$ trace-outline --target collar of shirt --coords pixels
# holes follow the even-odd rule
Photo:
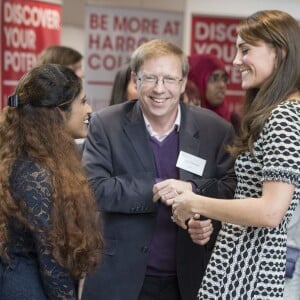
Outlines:
[[[161,142],[162,141],[176,128],[177,131],[179,131],[181,120],[181,109],[179,104],[177,114],[175,121],[170,129],[162,134],[160,134],[154,131],[151,125],[145,115],[143,113],[143,116],[147,130],[151,137],[153,137],[159,141]]]

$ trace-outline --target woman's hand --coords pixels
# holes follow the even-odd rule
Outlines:
[[[193,211],[192,213],[193,203],[193,198],[195,195],[193,192],[189,191],[184,191],[174,199],[174,203],[172,206],[172,220],[177,223],[177,225],[183,228],[183,229],[187,229],[187,227],[186,223],[190,218],[194,217],[195,213]]]
[[[155,202],[160,201],[168,206],[171,206],[174,202],[175,197],[177,197],[178,193],[182,192],[186,190],[192,190],[192,184],[189,182],[173,179],[169,179],[156,183],[153,187],[153,201]]]

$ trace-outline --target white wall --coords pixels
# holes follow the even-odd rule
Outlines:
[[[63,25],[62,29],[61,40],[61,44],[75,49],[81,53],[84,54],[85,42],[84,28],[82,27],[67,25]]]
[[[62,0],[62,22],[63,22],[62,27],[61,44],[67,46],[71,47],[77,50],[82,53],[84,53],[84,44],[85,40],[84,35],[84,20],[85,8],[86,4],[98,4],[104,6],[109,6],[127,8],[139,8],[168,11],[184,12],[186,3],[186,0],[117,0]],[[57,1],[61,1],[61,0],[55,0]],[[54,0],[50,0],[51,1],[56,1]]]
[[[183,48],[189,54],[191,14],[196,14],[237,17],[245,17],[259,10],[268,9],[278,9],[283,10],[293,15],[296,19],[300,20],[300,0],[149,0],[99,0],[95,1],[71,0],[63,0],[63,16],[62,39],[62,44],[74,48],[82,53],[84,52],[84,11],[85,3],[96,3],[100,5],[110,5],[124,7],[133,7],[149,9],[158,9],[174,11],[181,11],[185,13],[184,42]]]

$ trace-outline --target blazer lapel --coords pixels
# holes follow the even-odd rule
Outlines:
[[[192,155],[199,157],[200,147],[201,142],[200,144],[199,138],[195,138],[195,135],[190,132],[184,128],[181,128],[180,133],[180,138],[179,151],[183,151]],[[179,175],[180,179],[185,180],[190,179],[191,177],[191,173],[185,170],[181,169],[179,169]]]
[[[132,144],[139,159],[142,164],[146,170],[150,170],[155,171],[155,164],[151,148],[149,142],[148,134],[146,129],[144,120],[138,102],[134,106],[132,110],[127,114],[127,121],[124,125],[124,131],[128,138]]]
[[[180,142],[179,147],[179,151],[183,151],[196,156],[199,157],[199,156],[201,152],[201,137],[199,134],[199,130],[195,128],[192,126],[193,122],[190,122],[193,120],[187,120],[186,115],[186,111],[187,107],[181,104],[181,110],[182,114],[179,135]],[[188,180],[192,177],[191,173],[182,169],[179,169],[179,175],[180,179],[184,180]]]

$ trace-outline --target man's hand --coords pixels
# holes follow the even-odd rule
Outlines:
[[[192,184],[189,182],[173,179],[169,179],[156,183],[153,187],[153,201],[156,202],[160,200],[160,201],[168,206],[171,206],[174,202],[174,198],[178,195],[177,191],[178,192],[188,191],[186,190],[192,191]]]
[[[188,231],[193,242],[200,245],[205,245],[210,239],[210,237],[213,232],[213,228],[212,221],[209,219],[200,221],[200,216],[201,215],[197,214],[195,216],[188,221]]]

